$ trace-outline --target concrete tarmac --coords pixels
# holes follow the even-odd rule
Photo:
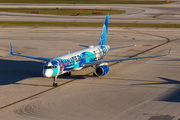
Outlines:
[[[80,71],[74,71],[70,77],[59,76],[57,81],[60,86],[56,88],[52,88],[52,79],[43,77],[40,72],[40,69],[44,62],[41,61],[9,55],[9,43],[11,42],[15,53],[51,58],[52,57],[67,53],[67,52],[82,49],[78,44],[94,45],[98,43],[101,30],[101,28],[70,28],[56,27],[52,28],[48,27],[37,28],[33,27],[1,27],[0,30],[0,112],[0,119],[5,120],[32,120],[48,120],[52,119],[57,120],[61,119],[66,120],[97,120],[101,119],[106,120],[176,120],[180,119],[180,85],[179,87],[180,79],[180,67],[179,62],[180,58],[179,54],[180,34],[179,36],[180,29],[168,29],[128,28],[109,28],[107,44],[113,47],[123,46],[136,44],[138,46],[135,47],[113,50],[108,53],[105,59],[109,59],[124,58],[139,54],[138,56],[160,55],[167,53],[171,44],[172,44],[172,49],[170,54],[165,57],[132,61],[124,61],[111,66],[108,74],[102,77],[92,77],[93,68],[89,67]]]
[[[106,5],[108,4],[103,5],[99,5],[93,4],[95,5],[79,4],[0,4],[0,8],[46,8],[57,9],[55,8],[64,9],[70,9],[68,8],[75,9],[108,9],[119,10],[123,10],[126,12],[123,14],[118,14],[110,15],[110,19],[109,22],[112,23],[163,23],[170,24],[168,23],[174,24],[178,24],[180,23],[179,19],[180,19],[180,4],[179,0],[178,2],[169,4],[155,5],[127,5],[123,4],[123,5],[118,4],[118,5],[114,4]],[[104,16],[72,16],[52,15],[31,14],[20,13],[16,13],[0,12],[0,21],[46,21],[67,22],[103,22],[104,20]]]

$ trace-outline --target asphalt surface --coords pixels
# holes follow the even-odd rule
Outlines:
[[[70,77],[59,76],[57,81],[60,86],[56,88],[52,88],[52,79],[43,77],[40,72],[40,69],[44,62],[21,57],[9,55],[9,44],[11,41],[14,53],[18,53],[49,58],[82,48],[78,44],[94,45],[98,43],[101,28],[56,28],[10,27],[2,27],[0,30],[0,72],[0,119],[5,120],[22,120],[26,119],[43,120],[55,119],[72,120],[97,120],[101,119],[108,120],[162,120],[178,120],[180,117],[180,98],[179,85],[180,81],[179,52],[180,29],[155,29],[133,28],[129,29],[119,28],[109,28],[107,44],[113,47],[123,46],[136,44],[136,47],[114,50],[110,51],[105,58],[106,59],[126,58],[134,55],[140,56],[159,55],[167,53],[171,44],[172,44],[172,49],[170,54],[165,57],[121,62],[110,66],[110,70],[106,76],[100,77],[92,77],[93,68],[87,68],[83,70],[72,72],[72,76]]]

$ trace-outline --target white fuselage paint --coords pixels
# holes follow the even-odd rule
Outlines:
[[[103,57],[103,52],[100,45],[95,45],[97,46],[90,47],[79,50],[72,52],[59,56],[53,58],[50,60],[56,59],[60,59],[71,60],[72,58],[77,60],[74,60],[77,61],[80,59],[81,59],[83,58],[79,58],[80,54],[82,54],[84,52],[89,52],[93,53],[96,57],[96,60],[99,60],[103,58],[104,56]],[[106,52],[108,52],[110,48],[108,45],[101,45],[104,46],[106,48],[105,51]]]

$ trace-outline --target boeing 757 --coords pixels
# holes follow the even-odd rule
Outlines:
[[[99,76],[103,76],[107,74],[109,70],[108,64],[109,62],[113,62],[129,60],[134,60],[148,58],[152,58],[166,56],[170,53],[171,47],[170,48],[168,54],[162,55],[152,56],[140,57],[128,58],[120,59],[106,60],[102,60],[105,56],[109,50],[134,46],[135,45],[132,45],[120,47],[111,48],[107,45],[106,44],[107,39],[108,23],[109,15],[106,15],[102,30],[102,31],[98,45],[91,46],[83,45],[79,45],[86,48],[79,50],[66,54],[52,58],[46,58],[33,56],[18,54],[12,52],[12,46],[10,42],[10,54],[18,56],[30,58],[40,60],[47,62],[42,66],[41,71],[44,77],[54,78],[53,81],[53,85],[54,87],[58,86],[58,83],[56,83],[56,80],[59,75],[64,74],[65,76],[69,76],[71,75],[71,71],[76,70],[80,70],[85,67],[94,65],[94,73],[93,75]]]

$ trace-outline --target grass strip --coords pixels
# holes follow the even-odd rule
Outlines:
[[[166,2],[166,0],[162,1],[135,1],[131,0],[127,1],[123,0],[0,0],[0,3],[36,3],[51,4],[163,4],[172,3],[176,1],[172,1]]]
[[[6,26],[23,27],[102,27],[103,25],[103,23],[84,22],[34,22],[30,21],[32,22],[24,21],[0,21],[0,26]],[[169,24],[165,23],[167,24],[151,23],[109,23],[109,27],[139,27],[143,28],[141,27],[148,28],[180,28],[180,24]]]
[[[104,9],[80,9],[82,10],[78,9],[55,9],[57,8],[51,9],[40,9],[32,8],[34,9],[22,8],[0,8],[0,12],[10,12],[23,13],[27,13],[38,12],[35,14],[43,14],[58,15],[65,15],[74,16],[78,14],[80,15],[78,16],[93,16],[102,15],[111,14],[109,15],[114,14],[121,14],[125,12],[121,10],[112,10],[108,9],[110,10]],[[93,13],[103,13],[101,14],[91,14]]]

